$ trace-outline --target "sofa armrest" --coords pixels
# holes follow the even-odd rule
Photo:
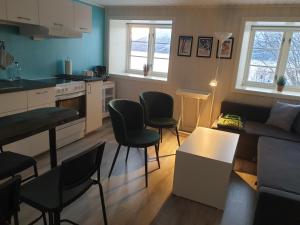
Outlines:
[[[258,106],[240,103],[233,102],[227,101],[223,101],[221,105],[221,113],[225,114],[227,113],[231,114],[235,114],[243,117],[247,120],[255,121],[258,122],[265,123],[269,117],[271,109],[272,108],[266,107]]]
[[[299,215],[300,207],[300,195],[279,190],[266,187],[260,187],[259,192],[254,221],[253,225],[299,225],[300,223],[300,213]]]

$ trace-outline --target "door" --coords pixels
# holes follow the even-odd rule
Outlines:
[[[87,82],[86,85],[86,133],[88,133],[98,129],[102,126],[102,87],[103,83],[102,81],[99,81],[95,82]]]
[[[6,16],[6,4],[5,0],[0,0],[0,20],[6,20],[7,19]]]
[[[39,0],[39,9],[40,21],[40,25],[45,26],[51,28],[55,28],[60,29],[65,28],[74,29],[74,5],[72,1],[68,0]]]
[[[38,4],[37,0],[6,0],[7,12],[7,18],[9,21],[20,22],[20,23],[33,24],[38,25],[39,23]]]
[[[74,3],[75,21],[75,29],[81,32],[91,32],[92,30],[92,8],[89,6],[84,4],[78,3]]]

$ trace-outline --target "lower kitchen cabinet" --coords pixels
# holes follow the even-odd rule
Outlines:
[[[89,133],[98,129],[102,126],[102,108],[101,104],[102,100],[102,89],[103,81],[98,81],[94,82],[86,82],[86,128],[85,133]]]
[[[55,103],[54,88],[47,88],[43,89],[3,94],[0,95],[0,99],[3,103],[2,105],[4,110],[9,110],[9,112],[0,113],[0,116],[4,116],[11,115],[40,108],[50,107],[54,107]],[[31,156],[35,156],[49,150],[49,131],[43,132],[18,141],[7,145],[3,146],[3,151],[10,151]]]

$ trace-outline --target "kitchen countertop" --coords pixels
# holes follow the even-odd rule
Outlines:
[[[102,77],[94,77],[96,76],[91,77],[82,75],[70,75],[60,74],[62,75],[57,75],[56,77],[68,79],[79,81],[92,82],[98,81],[102,81],[105,79]]]
[[[7,93],[23,91],[38,89],[51,87],[55,87],[55,83],[44,82],[41,80],[31,80],[22,79],[13,81],[4,80],[0,80],[0,94]]]

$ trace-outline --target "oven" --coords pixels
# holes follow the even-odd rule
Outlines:
[[[79,116],[79,119],[87,117],[86,116],[86,104],[85,91],[83,91],[79,92],[65,95],[56,96],[56,107],[62,108],[73,109],[77,111]]]
[[[85,133],[86,117],[86,98],[85,83],[80,81],[74,81],[74,82],[59,84],[56,85],[56,107],[67,108],[77,110],[79,117],[78,119],[62,125],[56,128],[56,137],[57,147],[59,148],[78,140],[84,137]]]

